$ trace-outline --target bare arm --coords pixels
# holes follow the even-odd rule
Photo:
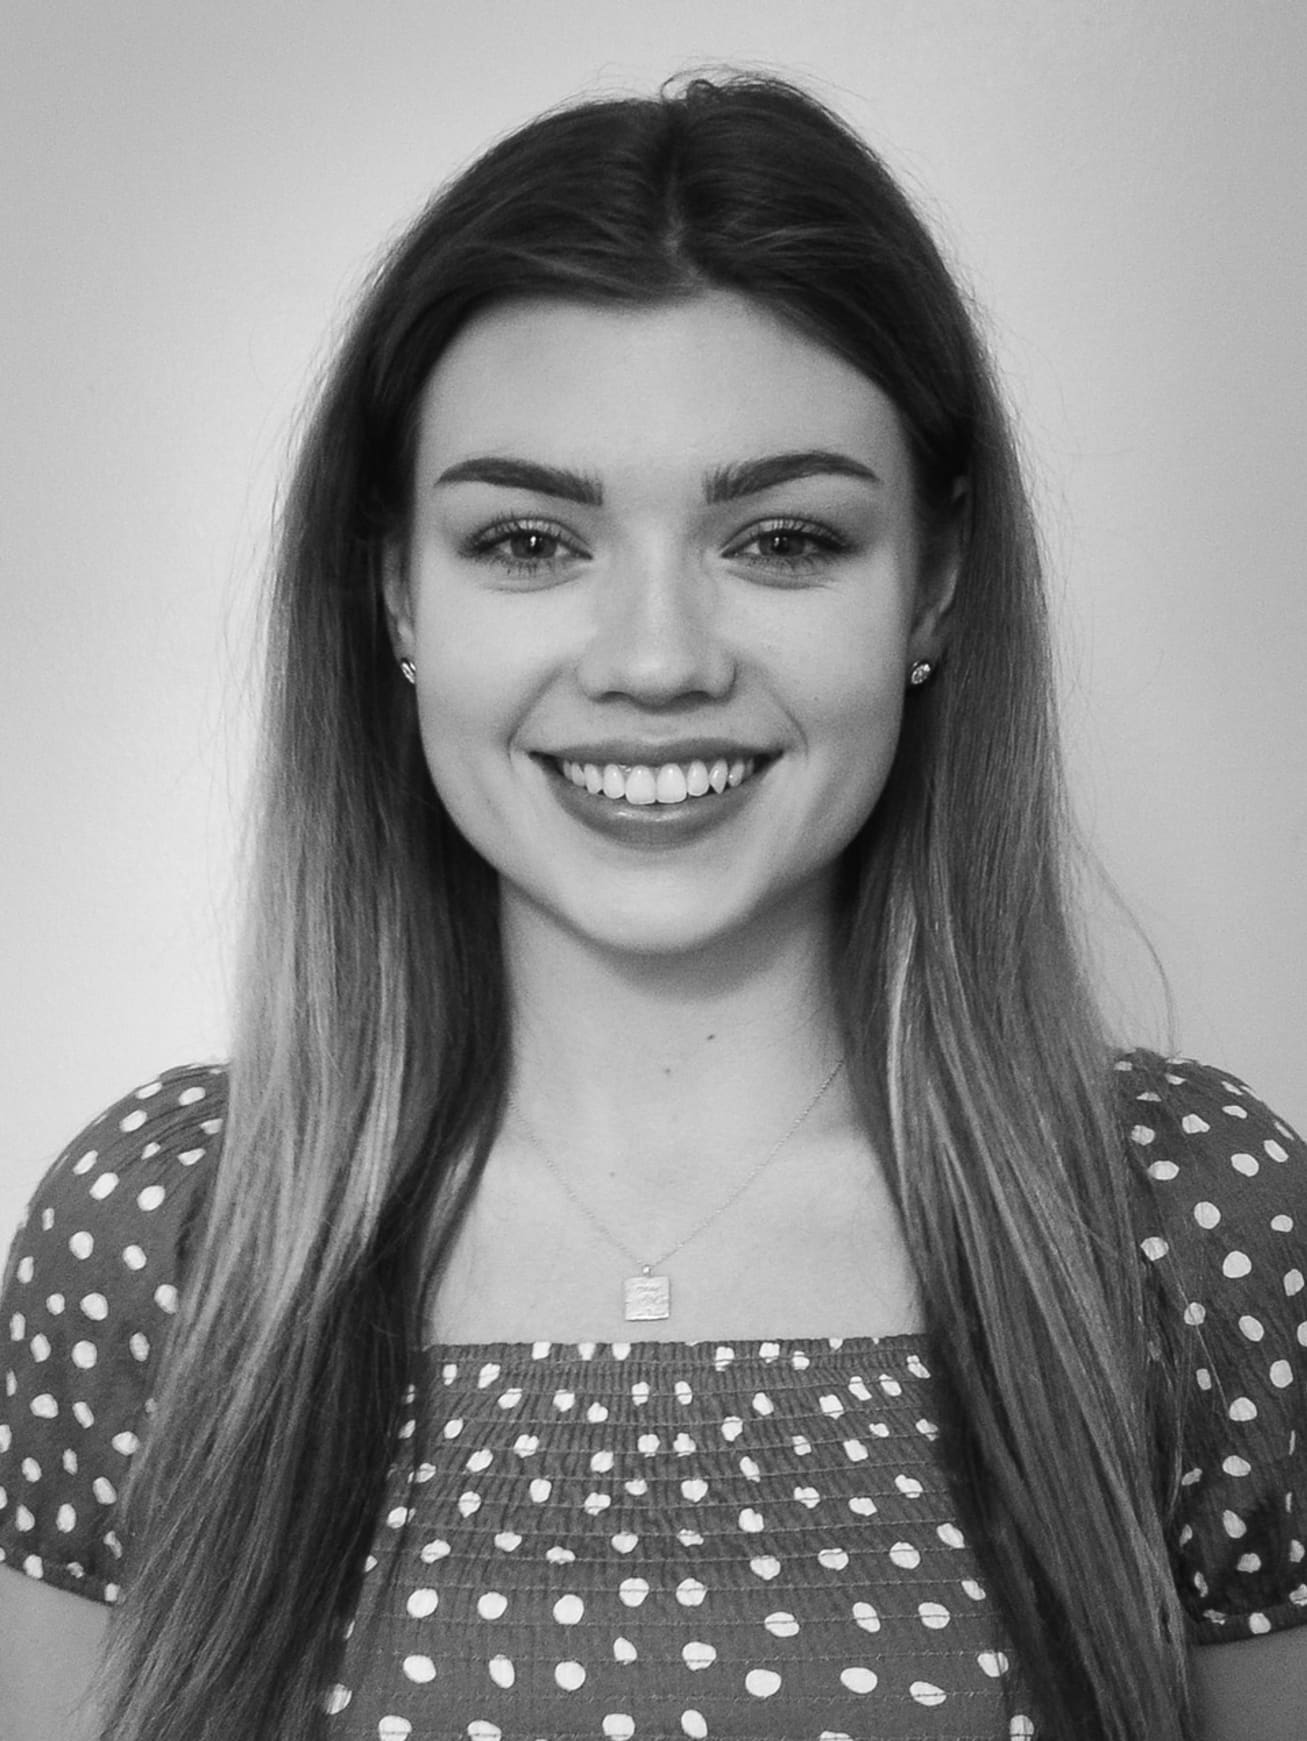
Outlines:
[[[1259,1638],[1196,1649],[1192,1658],[1201,1741],[1302,1741],[1307,1732],[1307,1624]]]
[[[4,1566],[0,1566],[0,1741],[33,1741],[37,1737],[60,1737],[62,1741],[96,1741],[101,1729],[94,1709],[85,1700],[97,1668],[110,1613],[110,1608],[65,1592]]]

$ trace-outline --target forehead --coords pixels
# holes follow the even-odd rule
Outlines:
[[[842,447],[868,460],[886,481],[907,471],[906,445],[898,415],[886,394],[844,359],[745,297],[715,290],[698,297],[646,307],[602,306],[542,299],[503,302],[478,314],[461,330],[435,366],[422,395],[420,464],[441,467],[466,454],[521,454],[586,464],[609,475],[625,468],[682,470],[769,450]]]

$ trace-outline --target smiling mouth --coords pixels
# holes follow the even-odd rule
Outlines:
[[[694,760],[684,763],[671,762],[658,765],[597,763],[548,758],[550,764],[567,782],[597,799],[640,807],[680,804],[712,799],[747,782],[774,757],[751,756],[734,759]]]

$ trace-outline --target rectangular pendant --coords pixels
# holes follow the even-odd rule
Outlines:
[[[627,1321],[643,1321],[667,1319],[670,1315],[670,1281],[668,1277],[648,1274],[641,1274],[626,1279],[624,1283],[624,1316]]]

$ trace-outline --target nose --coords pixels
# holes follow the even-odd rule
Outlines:
[[[584,692],[594,700],[619,695],[651,708],[693,699],[722,699],[730,692],[736,677],[736,659],[724,636],[714,577],[682,552],[626,552],[597,588],[591,633],[578,666],[578,680]]]

